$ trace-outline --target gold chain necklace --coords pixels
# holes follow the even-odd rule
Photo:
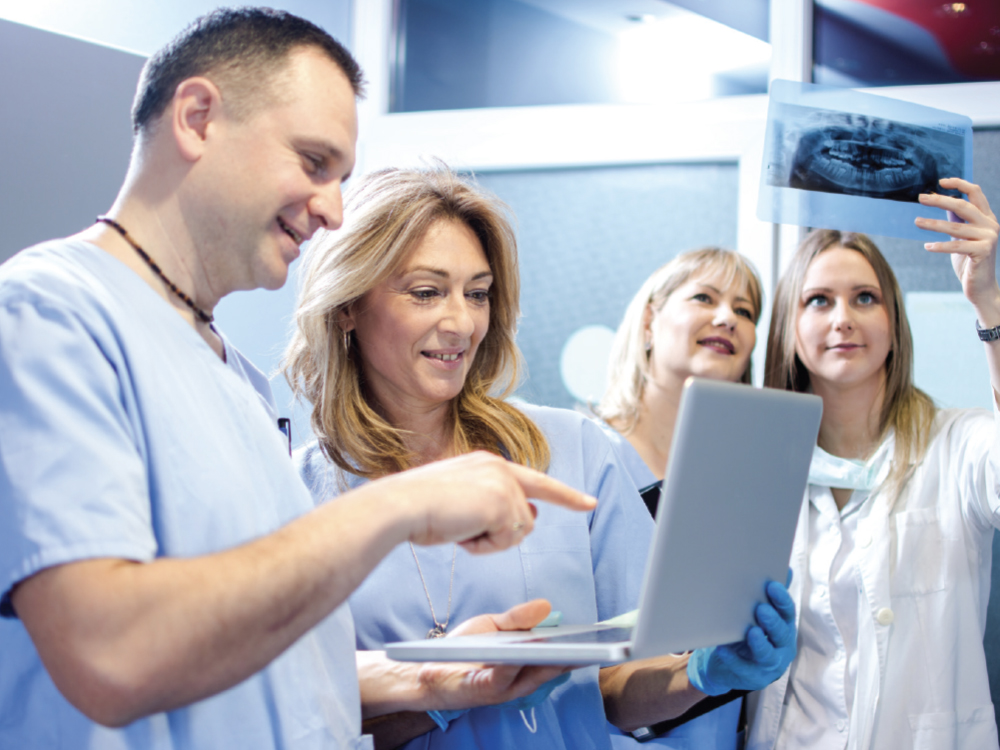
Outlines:
[[[438,622],[426,581],[423,574],[413,543],[411,541],[409,544],[423,587],[431,613],[431,615],[434,626],[426,635],[427,639],[439,638],[445,636],[450,619],[452,600],[452,594],[457,553],[457,542],[453,547],[453,555],[449,587],[447,611],[444,623]]]

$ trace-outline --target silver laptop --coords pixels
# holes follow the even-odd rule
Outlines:
[[[764,586],[767,579],[785,582],[793,539],[822,412],[820,397],[689,377],[684,387],[637,614],[600,624],[565,625],[531,630],[401,642],[386,645],[387,656],[400,661],[462,661],[533,664],[610,664],[742,640],[757,602],[766,601]]]

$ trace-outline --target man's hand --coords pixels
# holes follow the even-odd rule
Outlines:
[[[487,552],[515,545],[533,526],[535,511],[529,496],[576,510],[592,510],[596,501],[540,473],[485,453],[475,453],[373,481],[263,536],[236,547],[197,557],[161,558],[145,563],[115,559],[84,560],[48,568],[21,582],[12,592],[12,602],[57,687],[72,704],[97,723],[119,727],[147,715],[180,707],[230,688],[263,668],[343,602],[390,550],[407,539],[423,544],[458,541],[472,552]],[[465,689],[485,703],[527,694],[559,672],[466,666]],[[494,628],[531,627],[538,604],[496,617]],[[449,684],[442,673],[429,672],[428,688],[462,683],[453,672]]]
[[[427,545],[456,541],[471,553],[483,553],[501,550],[517,544],[532,530],[537,510],[528,498],[541,500],[573,510],[588,511],[596,507],[596,500],[541,473],[486,452],[475,452],[383,478],[368,485],[371,490],[389,490],[412,522],[409,540],[416,544]]]

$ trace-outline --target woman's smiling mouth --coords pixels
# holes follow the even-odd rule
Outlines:
[[[456,362],[462,357],[463,352],[449,353],[438,353],[426,351],[422,351],[421,354],[425,357],[447,363]]]
[[[697,343],[713,350],[717,352],[730,355],[735,354],[735,348],[732,342],[722,337],[709,337],[699,340]]]

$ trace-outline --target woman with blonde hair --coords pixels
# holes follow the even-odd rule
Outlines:
[[[651,533],[651,521],[616,453],[598,425],[573,412],[505,401],[517,381],[520,358],[514,341],[519,300],[516,244],[506,209],[494,198],[445,169],[383,171],[361,181],[347,198],[344,229],[316,240],[307,254],[295,335],[287,353],[287,373],[294,388],[314,405],[312,423],[318,440],[297,454],[300,470],[319,502],[370,479],[473,450],[483,450],[535,468],[599,499],[596,510],[585,516],[539,506],[533,533],[486,563],[455,546],[424,550],[404,545],[393,549],[350,599],[359,649],[376,650],[391,641],[448,635],[456,622],[537,599],[550,601],[566,623],[591,623],[626,613],[636,606]],[[720,689],[751,682],[761,686],[777,676],[791,658],[791,613],[780,606],[760,605],[748,642],[704,650],[693,680],[688,679],[688,660],[672,657],[605,668],[583,668],[521,701],[492,706],[470,694],[476,669],[454,680],[428,680],[446,668],[372,662],[360,669],[363,709],[369,718],[395,707],[411,709],[365,725],[385,734],[387,745],[412,740],[411,747],[481,747],[608,748],[605,716],[628,728],[675,716],[705,697],[691,682]],[[546,602],[535,602],[537,620],[549,610]],[[398,695],[419,696],[400,704]]]
[[[751,356],[756,340],[756,326],[762,307],[761,283],[751,263],[738,253],[714,246],[682,253],[652,273],[629,303],[613,342],[606,393],[596,410],[649,510],[654,517],[672,440],[683,384],[690,375],[750,384],[751,380]],[[656,746],[672,748],[698,747],[707,750],[736,750],[742,694],[728,694],[706,700],[681,717],[632,734]],[[614,747],[625,747],[635,743],[612,730]]]
[[[918,227],[952,236],[950,241],[926,243],[930,252],[949,253],[963,291],[976,312],[978,336],[984,341],[995,411],[940,409],[913,384],[912,339],[899,286],[887,261],[866,235],[816,230],[805,238],[777,287],[767,351],[765,385],[822,396],[824,412],[791,560],[794,578],[790,588],[800,611],[798,653],[789,672],[753,699],[748,748],[934,748],[938,750],[997,747],[998,741],[983,649],[994,528],[1000,524],[996,407],[1000,381],[1000,294],[995,273],[998,224],[979,186],[951,177],[940,184],[968,195],[968,200],[941,195],[920,195],[921,204],[949,211],[949,220],[916,219]]]
[[[662,479],[670,447],[681,390],[687,377],[691,375],[735,382],[751,383],[751,359],[762,303],[760,279],[749,260],[736,252],[712,247],[682,253],[652,273],[629,303],[614,339],[609,362],[608,385],[596,412],[634,451],[622,451],[630,459],[629,466],[640,488]]]

